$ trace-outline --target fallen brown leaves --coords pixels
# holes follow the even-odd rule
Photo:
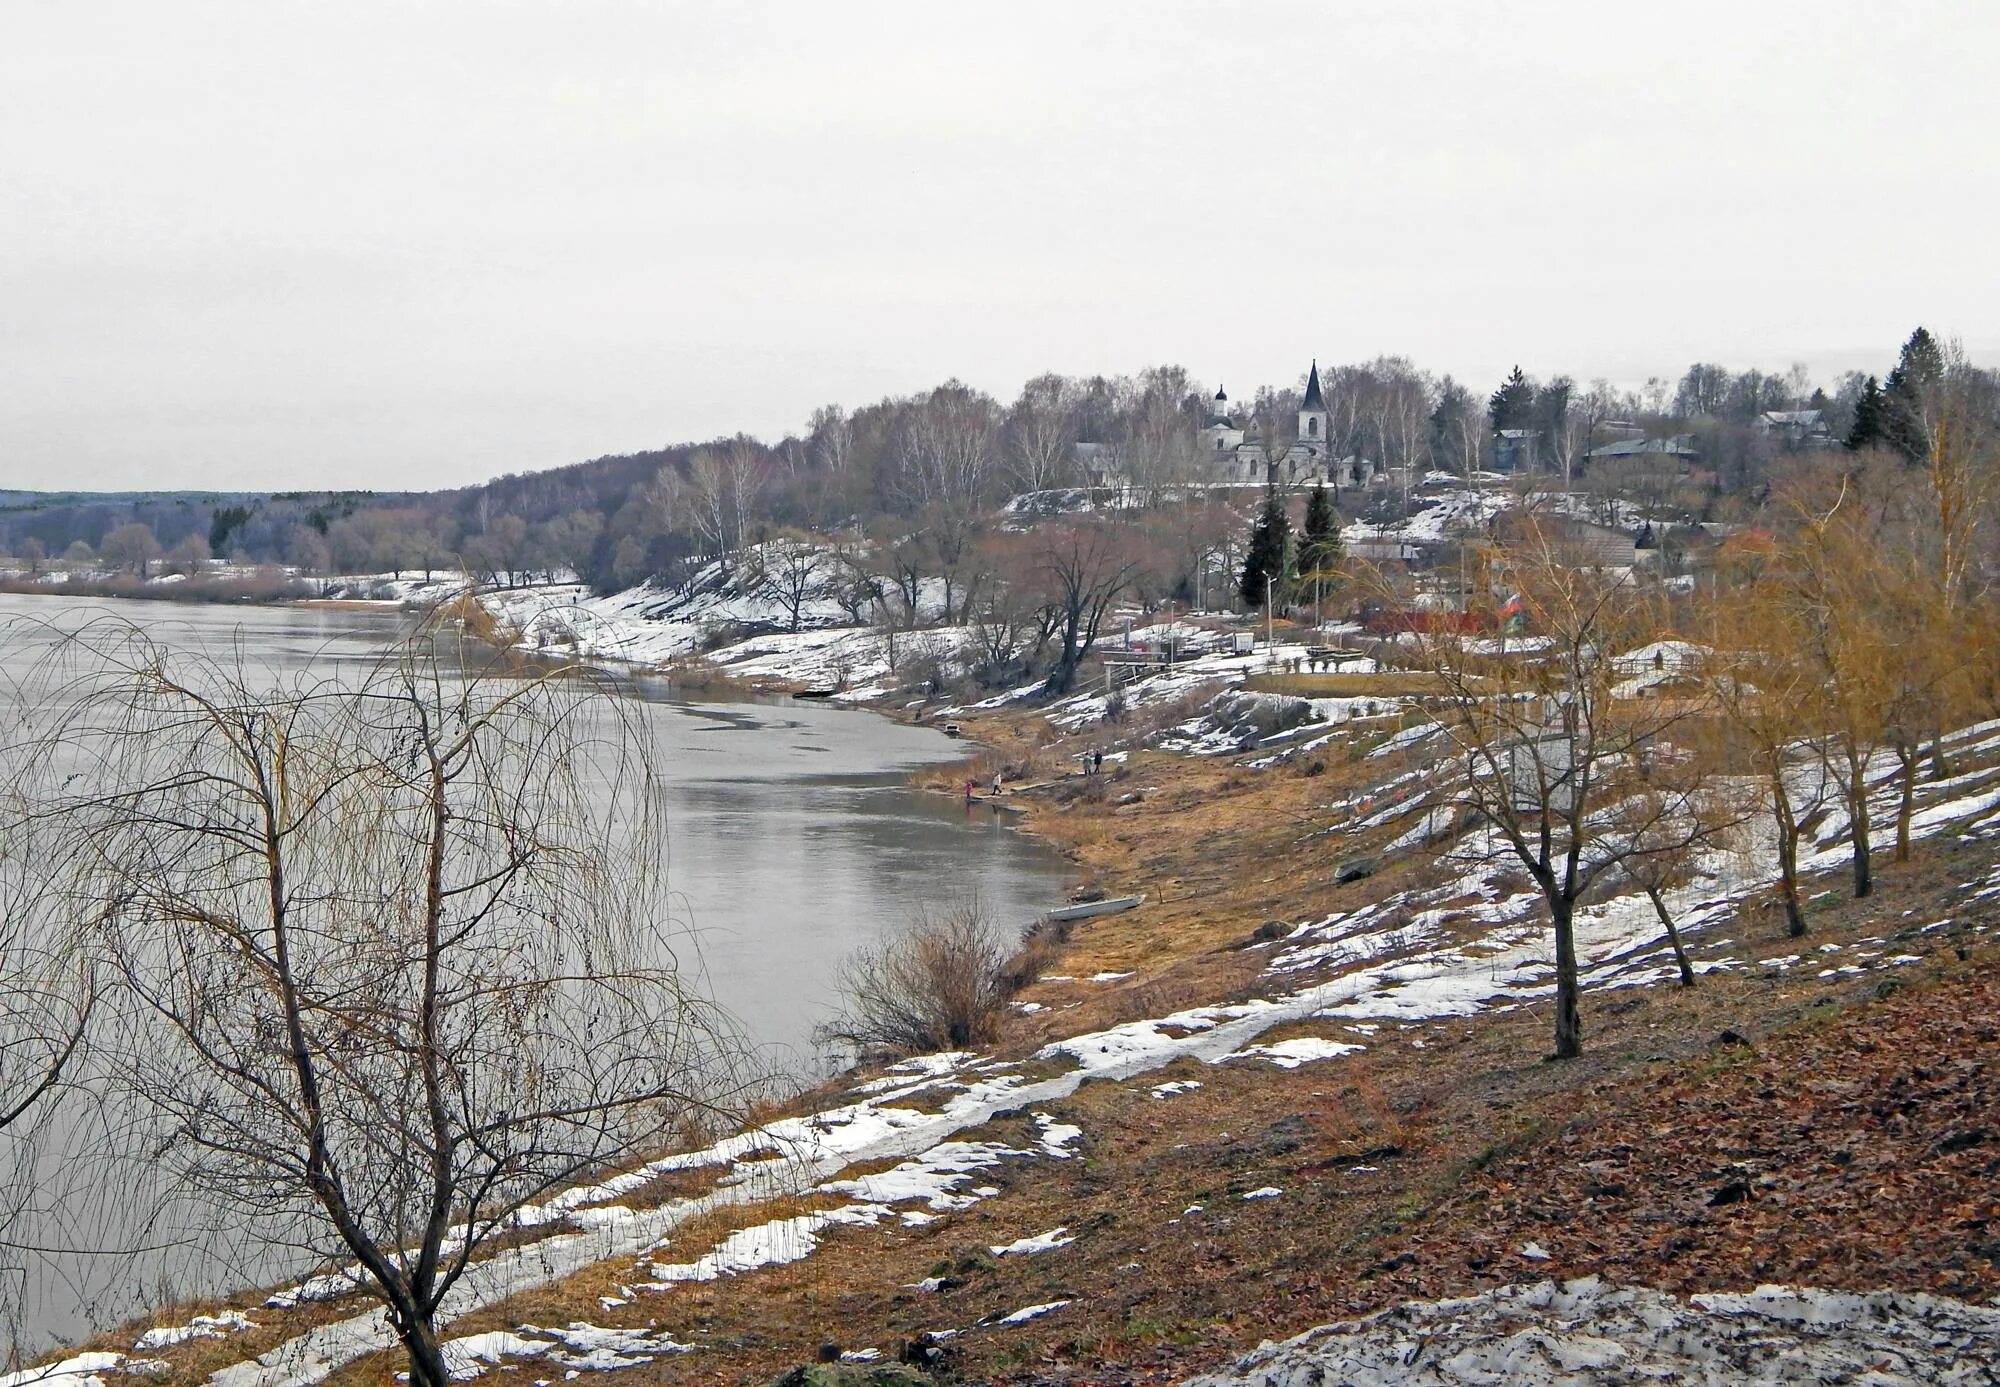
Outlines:
[[[1588,1272],[1680,1290],[1780,1280],[1852,1288],[1893,1286],[1980,1300],[2000,1290],[2000,1037],[1995,1020],[2000,988],[1983,977],[1905,993],[1758,1044],[1718,1043],[1712,1063],[1652,1081],[1608,1115],[1581,1123],[1540,1148],[1494,1163],[1443,1211],[1443,1222],[1464,1228],[1459,1255],[1470,1269],[1515,1265],[1524,1240],[1535,1240],[1552,1255],[1546,1268],[1562,1275]],[[1434,1228],[1424,1259],[1441,1253]]]

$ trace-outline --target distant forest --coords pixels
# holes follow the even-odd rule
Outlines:
[[[997,507],[1013,495],[1103,485],[1109,474],[1127,494],[1161,495],[1214,474],[1202,441],[1216,391],[1176,365],[1118,377],[1036,376],[1008,403],[954,380],[913,396],[815,410],[803,431],[770,444],[742,435],[501,477],[473,487],[428,493],[0,493],[0,547],[18,563],[135,570],[228,557],[244,564],[286,564],[311,575],[466,568],[498,583],[569,569],[603,592],[649,580],[678,581],[695,565],[790,532],[851,536],[857,544],[903,545],[920,536],[932,569],[948,575]],[[1778,374],[1695,363],[1675,382],[1655,378],[1638,390],[1520,373],[1475,387],[1394,356],[1320,371],[1334,456],[1356,454],[1409,476],[1437,470],[1468,476],[1494,466],[1496,440],[1533,435],[1533,466],[1577,485],[1659,493],[1658,499],[1688,520],[1735,519],[1753,509],[1785,454],[1807,448],[1885,449],[1917,460],[1921,431],[1914,402],[1948,371],[1969,385],[1990,416],[2000,417],[2000,374],[1974,367],[1918,328],[1881,378],[1854,373],[1819,384],[1800,366]],[[1291,387],[1262,389],[1232,410],[1235,425],[1275,456],[1292,443],[1304,380]],[[1589,456],[1613,439],[1638,442],[1627,456]],[[1800,416],[1773,428],[1771,414]]]

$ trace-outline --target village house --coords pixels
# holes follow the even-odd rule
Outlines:
[[[1683,466],[1690,465],[1699,460],[1700,451],[1695,445],[1692,435],[1678,435],[1667,438],[1649,438],[1639,437],[1618,439],[1590,449],[1584,455],[1586,463],[1634,459],[1669,460]]]
[[[1816,409],[1762,412],[1755,422],[1755,428],[1785,448],[1814,448],[1835,446],[1836,442],[1823,418],[1823,411]]]
[[[1509,428],[1498,430],[1493,436],[1493,469],[1497,472],[1511,474],[1532,472],[1536,470],[1538,458],[1539,430],[1526,428]]]

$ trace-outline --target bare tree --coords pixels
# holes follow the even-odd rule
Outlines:
[[[793,533],[779,536],[762,547],[762,590],[785,609],[791,631],[799,631],[805,606],[821,589],[823,572],[830,562],[828,554],[809,536]]]
[[[866,543],[842,537],[827,554],[826,562],[833,571],[829,581],[832,597],[850,625],[861,625],[867,621],[881,600],[883,585]]]
[[[1592,436],[1598,422],[1590,413],[1586,400],[1577,396],[1572,385],[1565,384],[1560,408],[1552,409],[1547,416],[1544,433],[1552,464],[1563,478],[1563,489],[1566,494],[1573,490],[1577,463],[1589,449]],[[1557,378],[1566,383],[1568,378]]]
[[[1136,381],[1127,412],[1124,473],[1137,489],[1139,504],[1152,505],[1174,484],[1191,481],[1200,452],[1197,430],[1202,416],[1199,391],[1185,368],[1170,365],[1147,368]]]
[[[1896,636],[1875,617],[1880,597],[1878,551],[1860,499],[1843,482],[1838,496],[1822,513],[1810,498],[1794,498],[1800,524],[1774,574],[1793,613],[1798,656],[1806,661],[1822,695],[1817,702],[1828,765],[1840,781],[1848,817],[1853,893],[1859,899],[1873,890],[1872,833],[1869,770],[1874,751],[1889,737],[1890,668],[1898,660]]]
[[[897,487],[922,523],[921,540],[932,552],[944,584],[944,617],[950,621],[957,612],[964,585],[960,570],[979,525],[999,453],[997,409],[990,397],[952,380],[909,404],[896,436]]]
[[[1059,374],[1048,373],[1029,380],[1007,415],[1004,428],[1007,464],[1014,484],[1021,491],[1039,491],[1068,484],[1074,475],[1074,451],[1080,430],[1080,392],[1074,383]]]
[[[558,516],[542,524],[539,547],[551,567],[561,566],[580,579],[590,572],[604,528],[604,518],[599,512],[580,508],[565,515]],[[402,531],[405,553],[411,552],[416,548],[408,531]]]
[[[665,937],[662,807],[640,726],[580,676],[458,677],[414,644],[354,683],[254,684],[243,670],[161,650],[135,631],[90,628],[73,645],[37,736],[44,763],[83,770],[41,786],[39,824],[54,839],[64,900],[137,1008],[139,1032],[115,1059],[122,1083],[162,1121],[161,1150],[185,1180],[270,1225],[285,1219],[297,1246],[333,1264],[357,1263],[357,1280],[382,1303],[419,1387],[446,1387],[436,1321],[446,1294],[528,1203],[601,1168],[668,1142],[712,1108],[719,1050],[712,1013],[682,987]]]
[[[1147,554],[1136,530],[1102,521],[1068,521],[1045,525],[1037,531],[1036,563],[1044,600],[1057,614],[1058,658],[1045,686],[1049,695],[1067,694],[1074,686],[1079,666],[1093,647],[1113,604],[1138,584],[1147,568]]]
[[[1359,451],[1361,407],[1371,381],[1368,367],[1342,366],[1322,374],[1323,398],[1329,410],[1328,447],[1335,458]]]
[[[1644,892],[1669,940],[1683,986],[1696,986],[1696,975],[1667,894],[1699,877],[1704,856],[1718,853],[1751,815],[1712,773],[1719,764],[1711,746],[1662,742],[1640,749],[1630,792],[1609,813],[1613,834],[1623,836],[1622,872]]]
[[[739,434],[731,440],[722,453],[727,479],[727,502],[732,512],[731,523],[735,546],[740,547],[754,541],[757,523],[762,513],[764,494],[769,484],[769,464],[766,452],[753,438]]]
[[[60,1247],[87,1248],[98,1233],[84,1222],[97,1216],[89,1200],[72,1201],[50,1186],[51,1167],[103,1170],[105,1151],[76,1151],[76,1143],[56,1140],[62,1127],[79,1127],[74,1118],[86,1084],[91,1032],[102,996],[102,975],[93,963],[81,931],[73,928],[49,886],[49,836],[35,820],[32,801],[21,794],[30,780],[18,773],[6,776],[7,796],[0,803],[0,1345],[10,1356],[23,1345],[21,1317],[45,1270],[73,1278],[74,1268],[47,1265],[62,1258]],[[10,744],[5,753],[17,773],[30,749]],[[6,631],[10,643],[24,638],[20,622]]]
[[[1004,533],[987,536],[982,543],[983,558],[992,575],[970,610],[968,624],[974,650],[981,662],[980,675],[989,684],[1037,668],[1055,632],[1060,613],[1040,592],[1037,546],[1032,536]]]
[[[471,538],[466,545],[468,563],[482,572],[488,580],[497,582],[503,579],[508,586],[513,586],[523,578],[530,563],[531,550],[529,529],[523,517],[510,513],[491,514],[480,534]]]
[[[1143,523],[1172,569],[1165,576],[1173,583],[1185,583],[1187,596],[1196,608],[1206,607],[1210,574],[1228,575],[1239,571],[1236,551],[1247,526],[1244,518],[1223,501],[1216,500],[1208,491],[1193,487],[1181,489],[1174,497],[1146,516]]]
[[[725,570],[745,544],[754,523],[764,484],[763,463],[754,440],[739,438],[720,448],[702,448],[693,453],[684,485],[675,480],[666,480],[658,498],[663,505],[685,516],[693,532]]]
[[[844,473],[848,465],[853,442],[853,423],[839,404],[829,404],[813,411],[808,424],[811,454],[815,463],[830,475],[836,477]]]
[[[292,528],[286,539],[285,552],[288,559],[302,574],[325,575],[331,570],[330,551],[325,539],[318,531],[308,526],[300,525]]]
[[[1516,546],[1490,557],[1530,633],[1513,642],[1445,626],[1417,638],[1416,657],[1442,690],[1433,713],[1465,759],[1458,807],[1491,833],[1493,850],[1519,863],[1541,893],[1555,937],[1555,1055],[1567,1059],[1582,1053],[1581,990],[1574,926],[1576,905],[1597,881],[1637,857],[1664,852],[1681,796],[1662,795],[1647,780],[1646,762],[1691,713],[1679,700],[1629,700],[1614,693],[1623,678],[1616,654],[1657,638],[1667,627],[1658,595],[1635,589],[1626,576],[1594,567],[1585,555],[1566,551],[1550,531],[1529,524]],[[1501,630],[1504,617],[1488,608],[1489,629]]]
[[[164,558],[174,571],[190,577],[196,576],[204,572],[211,555],[210,547],[205,536],[191,533],[178,542]]]
[[[143,579],[148,575],[150,564],[160,557],[161,549],[150,527],[140,522],[131,522],[114,528],[106,534],[99,548],[104,562],[114,568],[130,569]]]
[[[1815,737],[1824,689],[1799,652],[1805,638],[1793,607],[1765,574],[1766,556],[1753,550],[1728,554],[1729,601],[1715,601],[1710,612],[1716,646],[1705,664],[1704,678],[1736,744],[1734,760],[1745,763],[1771,817],[1779,872],[1777,887],[1791,937],[1803,937],[1808,928],[1800,886],[1798,845],[1829,799],[1829,779]]]

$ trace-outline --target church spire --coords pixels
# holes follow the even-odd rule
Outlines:
[[[1311,369],[1301,410],[1325,411],[1317,369],[1316,360],[1314,359]]]

